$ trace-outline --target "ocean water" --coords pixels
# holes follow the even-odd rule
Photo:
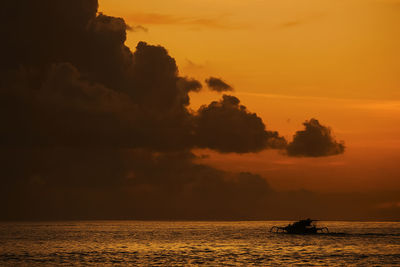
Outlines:
[[[91,221],[80,222],[0,223],[0,266],[34,266],[87,265],[102,266],[106,265],[135,266],[189,266],[194,265],[217,266],[267,266],[271,265],[326,266],[346,266],[350,265],[365,266],[400,265],[400,223],[392,222],[321,222],[321,226],[327,226],[332,233],[315,235],[294,235],[270,233],[269,229],[274,225],[285,225],[289,222],[155,222],[129,221]]]

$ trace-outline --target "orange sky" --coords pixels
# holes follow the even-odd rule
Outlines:
[[[352,191],[400,189],[400,54],[400,1],[368,0],[247,0],[201,0],[153,0],[141,1],[119,0],[99,0],[101,12],[124,18],[133,29],[128,35],[127,45],[133,49],[140,40],[164,46],[177,61],[181,73],[202,80],[212,75],[222,78],[236,88],[234,93],[249,109],[262,117],[268,129],[278,131],[290,140],[296,130],[302,129],[302,122],[314,117],[332,128],[337,138],[345,141],[347,149],[344,155],[322,158],[290,158],[273,151],[242,155],[233,154],[223,155],[207,151],[198,151],[212,155],[204,162],[229,170],[250,171],[262,174],[276,189],[296,189],[301,188],[326,191]],[[206,92],[192,94],[192,105],[194,109],[213,100],[220,98],[219,94]]]

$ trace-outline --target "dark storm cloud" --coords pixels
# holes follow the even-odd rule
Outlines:
[[[345,147],[343,142],[337,142],[333,136],[330,128],[320,124],[318,120],[314,119],[310,119],[310,120],[303,123],[305,130],[301,131],[297,131],[293,138],[293,141],[288,145],[287,150],[288,155],[292,156],[319,157],[335,155],[344,153]]]
[[[140,41],[133,53],[125,45],[127,26],[123,19],[109,16],[97,12],[97,1],[87,0],[58,1],[25,1],[20,2],[6,1],[4,5],[7,11],[3,18],[7,37],[1,44],[1,52],[5,59],[2,63],[2,114],[16,114],[5,118],[11,127],[1,134],[4,145],[29,145],[112,146],[130,148],[146,148],[158,150],[173,150],[188,149],[199,146],[204,147],[204,142],[197,144],[198,139],[195,130],[202,131],[201,125],[207,125],[204,118],[201,119],[202,124],[196,126],[196,115],[188,111],[189,100],[189,92],[201,90],[201,83],[193,79],[179,76],[176,62],[163,47],[149,45]],[[232,152],[255,151],[255,146],[246,140],[237,151],[233,147],[228,150]],[[246,137],[246,134],[232,136],[227,132],[225,138]],[[247,125],[236,125],[243,132],[247,130]],[[235,123],[246,123],[246,120],[239,120]],[[259,127],[263,127],[263,122],[259,119]],[[246,148],[247,143],[253,147]],[[68,14],[75,14],[73,18]]]
[[[85,42],[87,35],[86,27],[88,26],[88,22],[96,18],[96,14],[98,5],[97,0],[87,0],[55,1],[47,0],[35,1],[19,0],[15,1],[9,0],[1,2],[1,7],[2,13],[0,27],[3,37],[0,44],[2,56],[2,61],[1,63],[3,68],[18,67],[22,65],[35,66],[62,60],[67,60],[68,57],[77,57],[81,56],[78,50],[81,50],[80,45]]]
[[[202,88],[202,84],[198,81],[194,79],[188,78],[181,78],[178,82],[178,86],[181,86],[184,91],[189,92],[199,92]]]
[[[0,91],[1,113],[0,117],[8,126],[0,133],[2,146],[32,147],[45,146],[65,146],[80,147],[105,146],[126,147],[137,146],[135,138],[137,132],[133,126],[136,120],[137,107],[126,94],[109,89],[101,84],[91,83],[82,79],[77,69],[68,63],[53,64],[46,73],[40,87],[34,88],[27,87],[29,79],[26,73],[19,73],[15,78],[19,81],[11,87]]]
[[[160,113],[158,115],[174,112],[186,113],[186,107],[189,103],[189,99],[188,92],[201,89],[201,84],[195,80],[181,77],[178,76],[178,69],[174,58],[170,57],[166,49],[160,46],[152,46],[143,42],[139,42],[133,55],[132,64],[132,74],[133,88],[129,88],[128,92],[143,109],[151,109]]]
[[[85,149],[65,148],[37,149],[12,149],[0,154],[0,158],[5,165],[3,171],[9,174],[3,178],[0,196],[1,218],[14,219],[127,219],[228,219],[257,217],[265,213],[264,206],[269,195],[273,192],[264,178],[250,173],[228,173],[200,164],[193,163],[194,156],[190,152],[158,153],[145,150]]]
[[[205,81],[207,85],[212,91],[221,92],[229,91],[233,91],[233,87],[232,87],[221,79],[219,78],[211,77],[205,80]]]
[[[250,173],[228,173],[195,162],[196,158],[190,151],[195,147],[209,148],[222,152],[254,152],[269,148],[284,148],[287,142],[276,132],[267,131],[261,119],[242,105],[236,97],[224,95],[222,100],[201,107],[197,113],[188,108],[190,102],[189,93],[201,91],[201,83],[194,79],[180,76],[175,61],[164,47],[139,42],[134,53],[125,45],[126,31],[130,29],[123,19],[97,13],[97,0],[17,0],[8,0],[1,3],[0,29],[2,33],[0,71],[0,161],[2,165],[0,176],[0,218],[12,219],[119,218],[248,218],[264,215],[269,195],[273,193],[264,178]]]
[[[231,152],[243,153],[260,151],[267,148],[280,148],[284,147],[286,143],[285,139],[276,132],[267,131],[264,124],[261,119],[254,113],[249,112],[246,107],[240,104],[240,100],[233,96],[227,95],[223,95],[222,100],[213,102],[200,108],[196,117],[196,131],[199,146],[211,148],[224,153]]]

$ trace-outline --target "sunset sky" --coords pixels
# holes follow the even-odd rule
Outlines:
[[[328,191],[364,191],[400,189],[400,92],[400,1],[351,0],[347,1],[331,0],[277,1],[257,0],[241,1],[237,0],[203,1],[182,0],[158,1],[100,0],[100,11],[124,18],[132,28],[128,33],[127,45],[133,49],[140,40],[153,44],[164,46],[175,59],[182,75],[193,77],[201,81],[210,76],[218,76],[235,88],[234,93],[249,110],[261,116],[268,129],[278,131],[289,140],[302,126],[302,122],[314,117],[331,127],[337,139],[345,141],[346,151],[343,155],[320,158],[289,158],[278,151],[269,150],[254,154],[220,154],[210,151],[196,151],[211,156],[201,161],[220,168],[241,171],[249,170],[264,175],[274,187],[281,189],[304,189]],[[219,99],[220,94],[203,91],[199,93],[191,93],[191,107],[196,109],[202,104]]]
[[[0,119],[2,126],[0,133],[0,220],[131,219],[158,220],[242,220],[293,219],[305,217],[338,220],[400,220],[400,1],[390,0],[247,0],[152,0],[142,1],[120,0],[22,0],[4,2],[0,24],[3,40],[0,44]]]

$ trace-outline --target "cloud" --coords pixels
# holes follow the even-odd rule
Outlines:
[[[400,1],[396,0],[375,0],[374,3],[385,6],[393,8],[397,8],[400,7]]]
[[[205,81],[207,85],[212,91],[221,92],[229,91],[233,91],[233,87],[228,84],[221,79],[219,78],[211,77],[205,80]]]
[[[306,121],[302,124],[305,126],[305,130],[301,131],[297,131],[293,138],[292,142],[288,144],[287,149],[288,156],[320,157],[336,155],[344,153],[345,147],[343,142],[337,142],[333,136],[330,128],[320,124],[318,120],[314,119],[310,119],[309,121]]]
[[[229,25],[225,23],[221,20],[221,17],[217,18],[199,18],[178,16],[156,13],[136,13],[127,17],[127,21],[137,24],[146,25],[181,25],[198,26],[207,28],[224,29],[232,29],[237,28],[237,26]]]
[[[133,26],[128,26],[127,30],[134,32],[146,32],[146,34],[149,30],[149,29],[141,25],[135,25]]]
[[[127,30],[131,29],[124,20],[97,12],[98,4],[96,0],[46,0],[38,1],[23,0],[2,2],[3,13],[0,29],[3,34],[0,50],[2,60],[0,64],[0,119],[2,123],[0,134],[0,160],[3,164],[0,175],[0,219],[178,219],[212,219],[265,218],[277,194],[260,175],[248,173],[229,173],[197,162],[191,150],[195,148],[207,148],[224,153],[241,153],[256,152],[266,149],[284,149],[287,141],[276,132],[268,130],[260,117],[250,111],[234,96],[224,95],[222,99],[203,106],[196,112],[190,109],[190,92],[199,92],[203,86],[196,79],[180,76],[175,60],[164,47],[139,42],[134,52],[125,45]],[[198,20],[186,20],[183,24],[216,25],[210,22]],[[299,136],[292,144],[304,142]],[[320,144],[320,134],[312,137]],[[314,147],[313,140],[304,144]],[[326,128],[319,126],[321,132],[327,132]]]
[[[201,91],[201,83],[193,78],[180,76],[175,60],[164,47],[139,42],[134,52],[125,45],[127,30],[131,29],[123,19],[97,13],[98,3],[94,0],[50,0],[36,1],[22,0],[2,2],[4,13],[0,27],[4,37],[0,45],[1,60],[0,69],[0,118],[3,126],[0,132],[0,159],[4,165],[0,177],[0,199],[2,211],[0,218],[5,219],[128,218],[243,218],[262,214],[266,197],[273,192],[264,178],[250,173],[229,173],[204,165],[195,163],[195,156],[189,151],[198,147],[209,148],[223,152],[244,153],[279,147],[284,140],[275,132],[267,131],[261,119],[241,105],[236,97],[224,95],[223,100],[206,105],[196,112],[189,109],[189,93]],[[199,20],[191,20],[191,24],[216,25]]]
[[[181,78],[178,82],[178,86],[180,86],[184,90],[188,92],[197,92],[201,91],[202,87],[202,84],[198,81],[194,79],[188,78]]]
[[[250,173],[229,173],[200,164],[193,163],[194,156],[189,152],[163,153],[140,149],[130,150],[119,150],[103,148],[97,149],[54,148],[37,150],[25,149],[18,150],[12,149],[0,154],[0,158],[6,164],[2,172],[8,174],[2,177],[2,186],[0,190],[0,206],[2,210],[1,219],[127,219],[223,219],[248,218],[265,213],[263,206],[272,190],[264,178]]]
[[[267,131],[264,124],[261,119],[254,113],[249,112],[246,107],[240,104],[240,100],[234,96],[224,95],[221,100],[210,103],[212,104],[201,106],[195,119],[197,128],[196,134],[198,146],[204,148],[210,148],[225,153],[232,152],[243,153],[260,151],[267,148],[283,148],[286,144],[285,139],[276,132]]]
[[[284,23],[280,24],[281,29],[282,28],[286,28],[293,27],[300,25],[304,23],[302,20],[294,20],[292,21],[288,21]]]
[[[143,148],[163,151],[189,149],[199,146],[196,131],[201,130],[195,123],[197,115],[188,110],[190,92],[201,90],[201,84],[194,79],[179,76],[175,59],[170,56],[164,47],[148,45],[144,42],[139,42],[134,53],[125,45],[126,32],[129,27],[122,18],[116,18],[97,12],[97,1],[62,1],[57,4],[49,0],[42,2],[31,2],[26,0],[19,6],[8,0],[4,6],[10,16],[2,18],[8,23],[2,24],[8,38],[0,44],[3,56],[1,77],[3,81],[1,93],[2,108],[3,114],[14,114],[3,119],[11,126],[1,133],[4,146],[73,146],[77,147],[114,146],[118,148]],[[65,12],[76,14],[76,19],[70,18]],[[26,44],[25,31],[30,39]]]
[[[186,67],[193,69],[203,69],[204,67],[204,65],[198,64],[188,59],[186,59]]]
[[[318,20],[324,17],[326,15],[324,14],[314,14],[301,18],[292,20],[282,23],[277,27],[283,29],[287,28],[291,28],[306,24],[307,24],[316,20]]]

